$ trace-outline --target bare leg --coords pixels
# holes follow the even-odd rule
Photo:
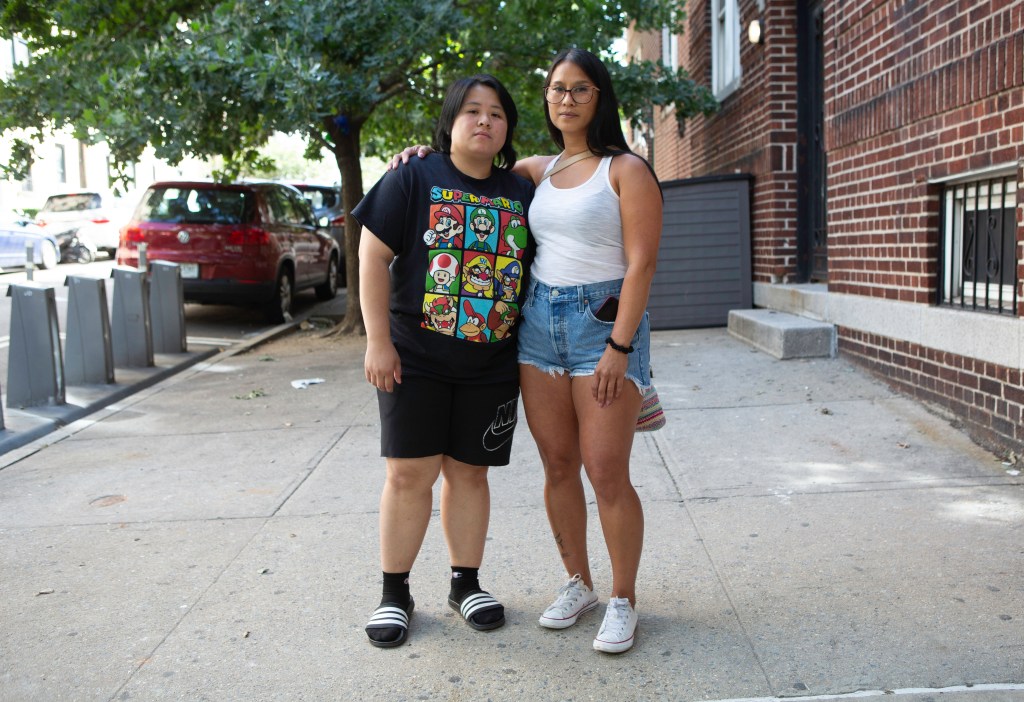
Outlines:
[[[587,509],[581,474],[581,457],[579,447],[579,431],[574,410],[571,381],[568,375],[552,376],[532,366],[520,365],[521,391],[529,427],[538,447],[545,472],[545,503],[550,525],[564,566],[569,576],[580,574],[583,582],[592,590],[593,586],[587,551]]]
[[[482,561],[489,520],[490,497],[488,479],[488,467],[469,465],[444,456],[441,469],[443,480],[441,494],[441,520],[449,552],[451,565],[478,568]]]
[[[643,545],[644,523],[642,505],[630,479],[629,461],[636,423],[642,398],[635,385],[628,382],[620,398],[607,407],[601,408],[592,396],[593,377],[580,377],[573,380],[573,394],[580,427],[580,442],[584,466],[595,492],[600,519],[612,566],[612,596],[628,598],[635,606],[637,572]]]
[[[383,571],[397,573],[410,571],[422,544],[430,518],[432,507],[432,489],[440,472],[442,457],[438,456],[412,459],[387,458],[387,475],[380,502],[380,532],[381,566]]]

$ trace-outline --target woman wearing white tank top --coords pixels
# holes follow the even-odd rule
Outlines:
[[[544,628],[561,629],[574,625],[581,615],[599,607],[590,570],[586,536],[588,515],[581,466],[593,487],[612,570],[611,598],[592,647],[607,653],[621,653],[633,647],[637,625],[636,582],[642,548],[644,523],[642,505],[630,479],[629,459],[643,392],[650,384],[649,326],[646,310],[662,229],[662,190],[648,163],[630,151],[621,130],[617,103],[607,69],[596,55],[576,47],[558,53],[547,74],[544,91],[548,129],[561,154],[535,157],[518,160],[513,170],[538,185],[529,213],[530,230],[537,247],[518,333],[521,392],[528,423],[545,469],[544,499],[553,536],[569,579],[538,621]],[[415,153],[424,156],[430,149],[412,146],[391,160],[392,169]]]
[[[586,537],[587,509],[580,465],[593,486],[612,569],[611,597],[593,648],[619,654],[634,645],[636,624],[636,581],[643,543],[643,509],[630,479],[630,453],[643,390],[649,385],[649,332],[646,309],[663,224],[661,190],[647,162],[629,151],[620,127],[618,106],[606,66],[590,52],[571,48],[556,56],[546,77],[545,94],[549,132],[562,151],[558,156],[536,156],[519,161],[515,170],[539,183],[529,214],[532,234],[538,246],[519,334],[520,383],[528,423],[545,468],[545,501],[550,525],[569,580],[539,620],[547,628],[566,628],[599,604],[590,571]]]

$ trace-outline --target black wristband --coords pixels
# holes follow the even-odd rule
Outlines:
[[[618,344],[610,336],[606,338],[605,343],[609,346],[614,350],[621,353],[626,354],[632,353],[635,349],[632,345],[626,346],[622,346]]]

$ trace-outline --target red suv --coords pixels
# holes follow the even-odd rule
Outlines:
[[[262,306],[274,322],[290,318],[293,296],[297,290],[313,288],[321,300],[331,299],[337,294],[340,250],[327,229],[320,229],[307,202],[294,187],[272,183],[223,184],[172,181],[155,183],[147,189],[128,224],[121,231],[116,263],[137,268],[140,244],[146,243],[146,261],[169,261],[180,265],[186,301]]]

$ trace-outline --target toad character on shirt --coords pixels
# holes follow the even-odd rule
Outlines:
[[[451,283],[458,277],[458,259],[447,253],[440,253],[432,259],[430,264],[429,273],[435,285],[428,292],[448,294],[451,293]]]

